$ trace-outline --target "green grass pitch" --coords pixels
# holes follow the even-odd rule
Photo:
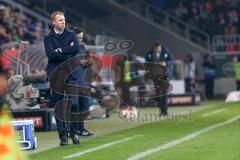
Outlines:
[[[191,119],[173,120],[164,120],[155,122],[145,121],[128,121],[120,119],[117,114],[113,115],[109,119],[91,122],[87,124],[87,128],[96,133],[96,136],[91,138],[81,138],[81,145],[70,145],[62,147],[58,147],[58,141],[56,132],[36,133],[39,142],[40,148],[33,152],[29,152],[31,160],[60,160],[72,155],[73,157],[67,159],[80,160],[127,160],[138,154],[179,139],[195,132],[226,121],[236,116],[240,115],[240,104],[238,103],[227,104],[223,102],[210,102],[194,107],[180,107],[170,108],[170,112],[189,115]],[[160,150],[139,159],[145,160],[193,160],[191,159],[200,160],[216,159],[221,160],[235,160],[240,159],[240,118],[235,121],[200,134],[193,138],[165,149]],[[156,108],[152,109],[140,109],[139,112],[146,113],[159,112]],[[202,116],[209,113],[214,113],[207,116]],[[194,110],[193,111],[190,116],[190,109]],[[53,147],[47,148],[48,145]],[[214,112],[219,110],[222,112]]]

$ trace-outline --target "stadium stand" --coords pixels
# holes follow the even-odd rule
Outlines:
[[[189,1],[183,0],[169,0],[164,2],[165,5],[163,9],[173,15],[182,20],[199,28],[204,31],[205,31],[212,36],[215,35],[224,35],[222,34],[228,35],[232,35],[236,34],[240,32],[239,23],[239,6],[240,2],[237,0],[218,0],[212,1],[206,0],[196,1],[192,1],[190,4]]]
[[[15,8],[13,8],[7,4],[1,3],[0,8],[1,19],[0,20],[0,45],[1,45],[8,42],[18,42],[21,40],[26,40],[31,42],[32,43],[36,43],[36,42],[41,40],[44,34],[48,31],[48,27],[44,22],[29,15],[30,14],[23,13],[19,10]]]
[[[165,26],[173,31],[178,34],[181,35],[187,39],[189,39],[197,44],[206,48],[211,52],[215,53],[230,54],[239,54],[239,44],[238,35],[240,31],[239,24],[239,13],[240,9],[238,0],[219,0],[211,1],[207,0],[191,1],[191,2],[184,0],[153,0],[137,1],[119,0],[115,0],[126,7],[143,15],[154,22],[161,25]],[[208,43],[204,46],[204,41]]]
[[[240,7],[240,0],[222,0],[208,1],[210,0],[193,1],[190,3],[185,0],[180,0],[176,1],[170,0],[169,1],[165,1],[163,9],[169,13],[191,25],[192,25],[209,34],[213,42],[213,46],[212,48],[214,53],[223,52],[228,52],[235,53],[239,51],[239,42],[237,34],[240,34],[240,23],[239,19]]]

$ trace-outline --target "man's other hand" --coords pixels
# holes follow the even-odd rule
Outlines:
[[[81,59],[80,61],[80,65],[85,66],[87,65],[86,60]]]
[[[62,52],[61,48],[58,48],[54,50],[56,53],[61,53]]]
[[[73,46],[74,44],[74,42],[72,42],[71,41],[70,46]]]
[[[162,61],[158,63],[165,67],[166,66],[166,62]]]

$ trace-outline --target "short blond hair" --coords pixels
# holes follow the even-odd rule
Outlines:
[[[55,19],[56,15],[64,15],[64,13],[60,11],[54,11],[51,15],[51,19],[52,23],[54,19]]]

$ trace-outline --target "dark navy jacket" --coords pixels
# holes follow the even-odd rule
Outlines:
[[[51,73],[57,66],[65,61],[69,58],[75,56],[79,51],[80,46],[79,45],[75,32],[71,30],[65,29],[62,34],[57,34],[53,31],[55,30],[53,28],[50,33],[46,36],[44,38],[44,43],[46,55],[48,57],[47,74],[48,78]],[[62,52],[58,52],[54,51],[58,48],[61,48]],[[71,47],[70,45],[73,41],[73,45]]]
[[[150,64],[148,64],[148,66],[151,65],[151,62],[157,62],[162,61],[166,62],[167,68],[168,68],[167,71],[167,77],[168,79],[172,79],[173,77],[173,60],[171,54],[169,50],[163,46],[162,45],[162,50],[160,54],[159,59],[154,52],[154,50],[152,49],[147,52],[145,56],[145,62],[150,62]]]
[[[87,67],[88,68],[79,65],[79,67],[72,72],[71,75],[71,79],[69,81],[70,84],[79,85],[83,87],[84,86],[88,86],[88,83],[84,81],[84,77],[86,73],[89,68]],[[79,51],[75,57],[77,57],[75,58],[79,60],[82,59],[86,59],[87,53],[87,51],[84,45],[81,44],[80,46],[80,50]],[[76,58],[79,57],[81,58]]]

